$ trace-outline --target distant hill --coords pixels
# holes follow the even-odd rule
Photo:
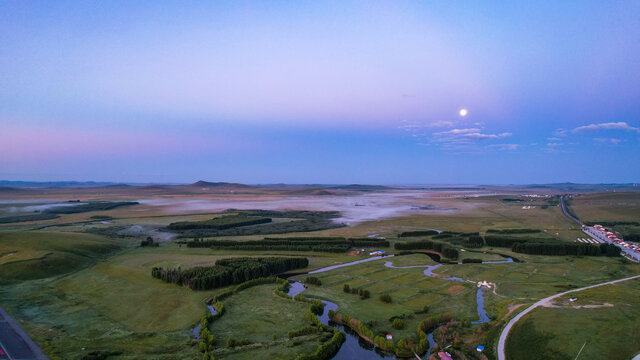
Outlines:
[[[190,186],[194,187],[207,188],[217,188],[221,187],[232,188],[249,188],[254,187],[249,185],[237,183],[221,182],[209,182],[201,180],[189,185]]]
[[[568,183],[537,184],[523,185],[515,185],[514,187],[520,188],[539,189],[547,189],[559,191],[576,192],[586,192],[609,191],[639,191],[640,189],[637,184],[631,183],[623,183],[617,184],[613,183],[589,184]]]
[[[1,186],[0,187],[0,194],[3,193],[13,193],[24,192],[24,189],[20,189],[15,187]]]
[[[322,189],[308,188],[310,189],[303,189],[287,192],[287,194],[294,195],[311,195],[318,196],[335,195],[335,193]]]
[[[110,185],[114,185],[116,183],[110,182],[98,182],[90,181],[86,182],[70,181],[63,181],[43,182],[21,181],[14,181],[0,180],[0,186],[4,186],[18,188],[22,188],[26,187],[31,188],[39,188],[62,187],[90,187]]]
[[[352,184],[348,185],[340,185],[328,187],[326,188],[330,189],[347,190],[358,191],[372,191],[389,190],[394,189],[393,187],[378,185],[369,185],[355,184]]]

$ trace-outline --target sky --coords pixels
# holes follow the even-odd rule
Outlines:
[[[191,182],[199,180],[251,183],[495,184],[640,182],[640,18],[639,1],[380,1],[228,1],[203,2],[127,1],[1,1],[0,6],[0,179],[40,181]]]

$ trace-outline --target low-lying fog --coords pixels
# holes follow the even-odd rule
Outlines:
[[[72,202],[57,200],[0,200],[0,214],[19,214],[45,211],[52,208],[59,207],[77,206],[78,205],[86,204],[86,202]]]
[[[143,204],[166,208],[166,213],[177,212],[206,211],[216,212],[229,209],[302,210],[329,211],[340,211],[343,216],[334,220],[337,222],[351,224],[410,214],[445,213],[453,213],[460,210],[442,201],[443,192],[423,191],[390,191],[348,196],[327,196],[271,197],[265,197],[254,199],[147,199],[137,200]],[[448,192],[446,197],[459,197],[467,195],[473,196],[490,195],[490,193]]]

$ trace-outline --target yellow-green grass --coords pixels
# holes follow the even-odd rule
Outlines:
[[[271,358],[293,359],[297,353],[314,351],[318,344],[319,335],[314,336],[296,346],[286,346],[293,345],[294,341],[289,341],[287,333],[310,325],[310,321],[306,317],[308,304],[283,298],[274,294],[274,285],[270,284],[248,288],[224,300],[225,308],[225,314],[214,321],[210,326],[211,333],[216,337],[218,346],[225,346],[228,339],[247,339],[251,344],[260,343],[264,344],[262,350],[268,346]],[[246,355],[238,357],[239,354],[227,354],[228,348],[221,356],[216,356],[221,359],[232,358],[248,358],[246,352],[241,350],[241,353]]]
[[[155,279],[150,276],[150,270],[157,262],[168,261],[161,256],[156,259],[156,255],[148,249],[137,249],[108,259],[92,267],[61,278],[24,283],[3,288],[0,303],[14,313],[28,331],[49,355],[64,359],[79,358],[88,351],[97,350],[122,351],[129,356],[142,359],[169,358],[179,358],[192,359],[196,352],[188,346],[190,330],[207,311],[203,301],[210,293],[193,291]],[[203,255],[170,261],[191,265],[208,261]]]
[[[553,359],[574,359],[584,344],[580,359],[598,359],[627,360],[640,353],[640,305],[637,300],[640,296],[640,280],[632,280],[627,282],[595,288],[572,294],[555,302],[560,308],[538,308],[526,316],[512,329],[506,345],[508,358],[514,360],[540,359],[545,354],[553,355]],[[606,305],[596,308],[577,308],[583,305]],[[569,303],[568,297],[574,296],[579,299],[574,303]]]
[[[194,291],[153,278],[150,274],[153,266],[184,267],[213,264],[217,259],[232,256],[256,256],[266,254],[257,252],[252,253],[188,248],[171,243],[157,248],[131,248],[127,251],[111,257],[93,266],[65,276],[33,281],[2,287],[0,291],[0,304],[9,309],[50,356],[63,359],[78,358],[89,351],[100,350],[123,351],[123,358],[150,359],[175,358],[194,359],[198,350],[189,346],[190,331],[206,312],[204,300],[213,294],[225,290],[203,291]],[[357,258],[343,254],[318,253],[309,255],[310,267],[321,267],[341,262],[352,261]],[[53,233],[53,238],[69,238],[69,233]],[[309,256],[304,253],[284,252],[290,256]],[[275,345],[269,348],[276,354],[283,345]],[[93,235],[78,234],[80,238],[97,238]],[[269,303],[280,298],[274,296],[264,300]],[[307,345],[293,346],[297,353],[302,346],[307,351]],[[291,301],[291,306],[301,305],[306,313],[306,306]],[[47,235],[39,232],[34,237]],[[282,256],[286,254],[275,253],[270,255]]]
[[[640,192],[635,192],[615,193],[609,192],[607,193],[601,193],[577,196],[570,200],[571,208],[578,217],[583,221],[640,221]]]
[[[585,234],[576,225],[564,217],[558,206],[550,206],[544,210],[541,206],[546,204],[541,200],[523,203],[508,203],[500,200],[505,196],[492,196],[466,199],[439,199],[434,201],[424,200],[442,207],[459,209],[454,212],[439,212],[427,213],[420,215],[407,215],[375,221],[364,222],[351,227],[327,230],[318,233],[328,235],[363,236],[369,234],[378,233],[383,236],[392,237],[402,231],[430,228],[453,231],[466,232],[483,232],[489,229],[502,229],[525,228],[547,230],[542,235],[555,237],[567,241],[572,241]],[[534,209],[521,209],[525,205],[534,205]]]
[[[509,305],[526,303],[530,303],[553,294],[575,288],[591,285],[640,273],[640,267],[621,258],[594,257],[541,256],[518,254],[511,254],[524,262],[517,263],[446,265],[436,269],[435,273],[459,277],[474,281],[488,281],[497,285],[495,292],[491,291],[486,293],[485,300],[485,307],[491,317],[500,319],[507,314]]]
[[[464,283],[427,277],[423,274],[424,268],[397,269],[384,267],[384,262],[392,261],[395,266],[405,266],[433,264],[429,257],[418,254],[373,261],[357,265],[314,274],[322,280],[322,286],[313,286],[306,290],[305,295],[329,300],[338,304],[338,312],[345,314],[367,323],[376,334],[390,333],[399,338],[416,339],[418,323],[428,315],[414,313],[429,305],[431,315],[451,311],[460,319],[477,320],[475,296],[476,292],[475,286]],[[344,283],[359,289],[365,289],[371,291],[371,298],[362,300],[356,295],[343,292]],[[390,318],[405,315],[405,329],[397,330],[392,328]],[[392,304],[383,303],[379,299],[380,294],[389,294],[392,298]]]
[[[88,266],[120,248],[121,243],[101,237],[89,234],[77,234],[50,232],[12,232],[0,232],[0,282],[7,282],[45,278],[52,276],[64,274]]]

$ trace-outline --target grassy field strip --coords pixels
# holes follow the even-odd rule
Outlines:
[[[606,285],[614,284],[634,279],[640,278],[640,275],[636,275],[631,277],[610,281],[577,289],[567,291],[544,298],[535,303],[521,312],[509,321],[501,333],[498,344],[498,360],[506,360],[505,349],[506,340],[510,331],[514,324],[527,314],[536,308],[550,303],[552,300],[565,295]]]

